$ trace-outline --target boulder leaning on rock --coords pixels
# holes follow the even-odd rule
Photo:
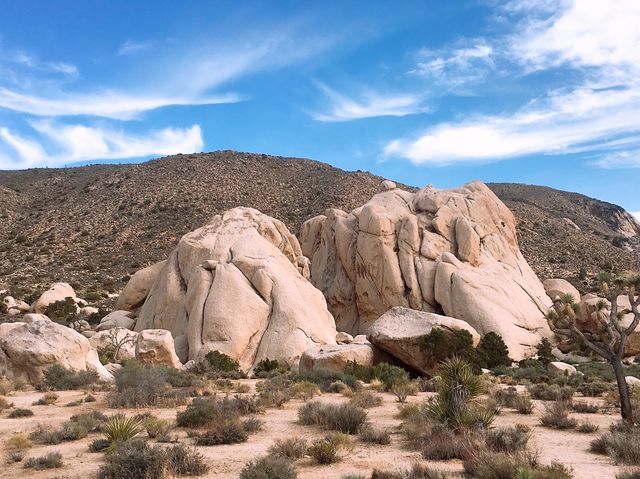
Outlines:
[[[25,378],[33,384],[37,384],[42,378],[45,372],[50,366],[57,364],[76,371],[91,370],[96,372],[101,380],[112,381],[113,377],[100,362],[97,353],[90,344],[88,339],[72,329],[48,320],[41,320],[28,323],[13,323],[10,328],[0,328],[0,348],[7,374],[12,377],[20,377]]]
[[[467,330],[471,335],[474,347],[480,342],[480,336],[467,322],[433,313],[417,311],[408,308],[394,307],[388,311],[372,324],[368,332],[368,339],[377,347],[420,372],[429,375],[433,374],[439,365],[436,361],[434,361],[422,347],[425,338],[435,327],[449,334],[456,330]]]
[[[115,307],[119,310],[133,311],[142,306],[152,287],[165,264],[165,261],[161,261],[136,272],[130,279],[125,287],[118,297]]]
[[[117,310],[108,314],[100,320],[100,324],[96,327],[96,331],[103,331],[115,328],[121,328],[133,330],[136,323],[136,320],[133,313],[129,311]]]
[[[575,303],[579,303],[581,299],[581,296],[579,292],[572,284],[567,281],[563,279],[557,279],[548,279],[544,280],[543,285],[547,294],[551,300],[555,300],[557,298],[561,298],[565,295],[571,295]]]
[[[518,249],[515,217],[487,186],[479,182],[472,182],[459,189],[439,190],[429,187],[414,193],[397,188],[377,194],[364,205],[348,213],[333,208],[303,224],[301,235],[302,252],[311,259],[311,281],[324,293],[339,330],[355,335],[366,332],[371,324],[393,306],[399,306],[427,312],[442,312],[447,316],[466,321],[481,335],[491,331],[500,335],[508,347],[512,359],[519,360],[534,353],[540,339],[551,335],[545,316],[552,304],[540,282]]]

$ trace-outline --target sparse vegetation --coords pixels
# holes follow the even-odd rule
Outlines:
[[[545,410],[540,418],[540,422],[543,426],[558,429],[574,429],[577,425],[577,420],[568,416],[570,410],[566,402],[562,401],[555,401],[545,405]]]
[[[366,424],[361,428],[358,438],[363,441],[367,443],[383,445],[387,445],[391,443],[391,436],[387,429],[378,429],[370,424]]]
[[[493,451],[498,452],[512,453],[526,450],[529,441],[531,437],[531,431],[529,427],[521,424],[513,426],[506,426],[488,430],[485,435],[485,442],[488,448]]]
[[[284,457],[291,460],[295,460],[304,457],[306,454],[308,447],[307,440],[300,438],[290,438],[288,439],[282,439],[276,440],[274,444],[269,449],[269,453],[274,456]]]
[[[238,421],[232,420],[228,420],[221,423],[215,424],[206,431],[197,435],[196,438],[196,444],[200,446],[211,446],[227,444],[235,444],[245,442],[248,440],[248,433]]]
[[[322,403],[318,401],[311,401],[303,405],[298,411],[298,419],[301,425],[317,425],[329,430],[333,430],[348,434],[357,434],[367,418],[367,413],[361,408],[348,403],[338,405],[326,403]]]
[[[58,452],[49,452],[42,456],[27,459],[24,464],[24,468],[39,470],[52,469],[59,468],[63,467],[62,455]]]
[[[383,402],[382,398],[378,395],[370,391],[366,390],[362,390],[357,392],[351,397],[350,402],[352,405],[366,409],[375,407],[379,407]]]
[[[269,455],[247,464],[242,470],[240,474],[240,479],[297,479],[298,475],[290,460],[284,457]]]

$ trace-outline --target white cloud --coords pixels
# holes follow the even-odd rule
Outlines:
[[[369,91],[364,93],[359,99],[353,99],[334,90],[321,83],[316,83],[329,99],[330,104],[326,113],[315,112],[310,115],[318,121],[331,122],[338,122],[385,116],[404,116],[428,111],[422,104],[423,100],[420,96],[409,94],[398,95],[392,94],[382,94]]]
[[[404,157],[415,163],[446,164],[460,162],[493,161],[520,156],[588,152],[597,158],[594,164],[603,168],[640,167],[636,153],[640,136],[640,45],[640,2],[633,0],[584,0],[553,2],[536,2],[529,0],[509,1],[502,10],[508,14],[525,15],[525,19],[514,23],[513,33],[493,40],[493,46],[469,50],[463,49],[452,55],[425,63],[425,72],[430,72],[436,78],[450,67],[454,75],[443,75],[448,81],[465,80],[465,72],[479,68],[473,61],[505,62],[511,66],[511,75],[525,75],[534,71],[562,68],[568,86],[561,90],[551,91],[516,110],[499,115],[476,115],[462,121],[437,124],[414,138],[399,138],[389,142],[384,149],[384,155]]]
[[[386,156],[404,157],[417,164],[430,164],[441,165],[459,162],[492,161],[521,156],[539,154],[552,154],[573,152],[577,149],[584,151],[600,151],[612,136],[632,134],[638,130],[637,116],[640,109],[640,91],[635,89],[618,89],[603,91],[581,89],[566,93],[554,93],[543,101],[534,103],[514,113],[501,116],[483,116],[460,122],[435,125],[416,139],[397,139],[388,143],[384,151]]]
[[[11,110],[38,116],[60,116],[89,115],[122,120],[133,119],[142,112],[173,105],[193,105],[232,103],[242,100],[237,94],[230,94],[197,98],[177,97],[154,97],[114,91],[107,91],[91,93],[63,94],[48,97],[18,93],[0,86],[0,106]]]
[[[142,135],[129,133],[121,130],[99,127],[90,127],[82,125],[63,125],[49,121],[32,122],[33,127],[48,144],[46,149],[40,142],[18,135],[5,128],[0,128],[0,169],[19,169],[46,165],[50,166],[68,164],[84,161],[140,158],[155,155],[161,156],[179,153],[189,153],[202,151],[203,141],[200,126],[196,124],[189,128],[167,128],[150,131]]]
[[[122,44],[119,48],[117,52],[118,55],[123,56],[130,55],[141,52],[148,49],[152,46],[152,42],[137,42],[132,40],[128,40]]]

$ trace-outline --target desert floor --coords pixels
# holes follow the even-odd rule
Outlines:
[[[375,446],[356,441],[356,449],[339,463],[327,466],[314,465],[308,458],[295,462],[300,478],[338,478],[347,473],[370,473],[374,468],[393,469],[419,462],[447,471],[463,471],[461,461],[424,461],[419,452],[407,449],[398,428],[402,420],[396,417],[399,405],[393,394],[379,393],[384,400],[382,406],[368,409],[369,421],[380,428],[387,428],[392,434],[392,444],[384,446]],[[578,419],[588,419],[601,427],[599,432],[592,434],[548,429],[539,424],[539,415],[543,408],[540,401],[536,401],[536,409],[533,415],[521,415],[507,409],[502,410],[493,425],[513,425],[519,423],[530,425],[533,434],[530,446],[540,452],[542,462],[558,461],[573,468],[576,479],[598,479],[611,478],[624,469],[611,463],[609,458],[589,453],[589,442],[619,418],[616,414],[573,414]],[[301,437],[311,440],[324,436],[324,432],[316,427],[297,425],[297,409],[304,403],[300,400],[292,400],[279,409],[269,409],[261,417],[265,424],[262,431],[251,434],[248,441],[244,444],[198,448],[210,464],[211,469],[205,478],[237,478],[245,463],[265,454],[276,439]],[[56,405],[32,406],[43,394],[35,391],[17,392],[6,398],[16,406],[33,409],[35,416],[9,420],[5,411],[0,418],[0,445],[15,433],[29,434],[40,424],[57,428],[74,414],[98,410],[108,415],[117,410],[107,408],[104,392],[92,393],[99,401],[66,408],[65,404],[83,397],[82,391],[61,391]],[[65,466],[61,469],[34,471],[24,469],[20,463],[2,465],[0,477],[13,478],[29,477],[46,479],[55,478],[92,478],[104,460],[104,454],[88,452],[88,444],[101,435],[91,433],[86,439],[49,446],[34,444],[25,457],[39,456],[49,451],[59,451],[63,456]],[[161,418],[175,419],[176,411],[184,408],[125,409],[117,411],[133,413],[150,412]],[[338,394],[325,393],[317,399],[325,401],[347,401],[348,399]],[[430,393],[422,393],[408,398],[407,403],[423,401]],[[181,441],[189,441],[184,431],[176,430]],[[243,380],[254,387],[256,380]],[[590,403],[600,400],[589,398]]]

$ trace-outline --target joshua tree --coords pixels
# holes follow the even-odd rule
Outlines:
[[[551,329],[560,336],[580,343],[606,360],[612,365],[616,378],[620,400],[621,415],[624,421],[633,425],[634,421],[629,391],[622,362],[626,343],[629,337],[635,330],[640,322],[640,297],[636,297],[636,291],[640,290],[640,275],[615,275],[608,273],[601,273],[599,280],[602,298],[596,304],[595,311],[586,311],[587,315],[592,315],[595,320],[595,325],[580,325],[577,320],[580,307],[571,295],[566,295],[554,301],[553,309],[549,312],[548,317]],[[628,297],[630,307],[621,307],[619,299],[620,295]],[[622,318],[628,314],[632,314],[633,318],[626,326],[622,324]]]

